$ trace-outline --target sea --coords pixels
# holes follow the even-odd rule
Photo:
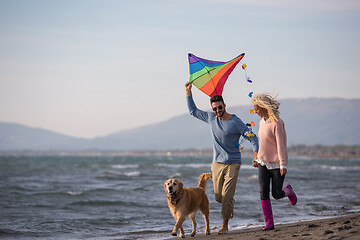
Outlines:
[[[210,172],[212,157],[208,156],[49,156],[17,156],[7,157],[1,156],[0,161],[0,239],[97,239],[101,240],[116,239],[177,239],[170,234],[175,223],[167,205],[164,183],[168,178],[177,178],[183,181],[185,187],[195,187],[201,173]],[[298,197],[298,203],[293,207],[286,198],[276,200],[271,198],[275,224],[287,223],[360,213],[360,159],[333,159],[299,158],[294,157],[289,159],[288,173],[283,184],[291,184]],[[244,158],[240,171],[235,197],[234,218],[229,221],[230,230],[236,230],[264,226],[264,221],[260,203],[257,170],[251,166],[251,158]],[[210,225],[212,233],[216,233],[221,225],[221,205],[214,200],[212,180],[208,181],[207,193],[210,203]],[[200,213],[197,216],[198,234],[204,234],[204,221]],[[191,229],[191,222],[188,218],[184,224],[185,234],[189,236]]]

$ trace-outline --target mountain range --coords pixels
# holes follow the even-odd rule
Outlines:
[[[211,139],[209,125],[187,114],[183,114],[172,118],[166,121],[118,132],[104,136],[90,139],[76,138],[44,129],[29,127],[15,123],[0,123],[0,151],[80,151],[89,150],[112,151],[159,150],[203,149],[211,147]],[[360,119],[360,99],[322,98],[307,98],[305,99],[282,99],[280,107],[281,117],[284,120],[288,138],[288,146],[300,144],[307,145],[360,145],[360,122],[356,120]],[[228,113],[233,113],[240,117],[245,123],[254,121],[256,125],[253,129],[256,134],[259,117],[255,114],[249,114],[250,106],[237,106],[227,108]]]

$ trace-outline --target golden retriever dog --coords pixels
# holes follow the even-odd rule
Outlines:
[[[193,229],[191,233],[192,238],[196,233],[196,226],[197,226],[195,218],[198,209],[200,209],[205,220],[205,234],[210,236],[209,221],[209,202],[206,193],[206,187],[208,179],[213,177],[211,173],[203,173],[199,178],[199,183],[197,187],[187,188],[183,187],[183,183],[177,179],[168,179],[164,184],[164,188],[167,195],[167,200],[169,209],[173,216],[176,221],[174,228],[171,234],[176,237],[178,230],[180,230],[179,238],[185,238],[184,231],[182,225],[186,217],[188,216],[192,222]]]

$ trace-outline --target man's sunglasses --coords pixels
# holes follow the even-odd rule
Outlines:
[[[221,106],[215,107],[214,106],[213,111],[216,112],[218,110],[216,109],[222,110],[223,108],[223,106],[219,105]]]

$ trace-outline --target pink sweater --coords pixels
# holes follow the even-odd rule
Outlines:
[[[262,119],[260,120],[259,125],[258,138],[259,136],[259,144],[258,159],[265,162],[278,162],[282,166],[287,166],[288,162],[287,143],[287,138],[286,134],[285,127],[283,120],[279,118],[278,122],[274,123],[269,121],[266,122]]]

